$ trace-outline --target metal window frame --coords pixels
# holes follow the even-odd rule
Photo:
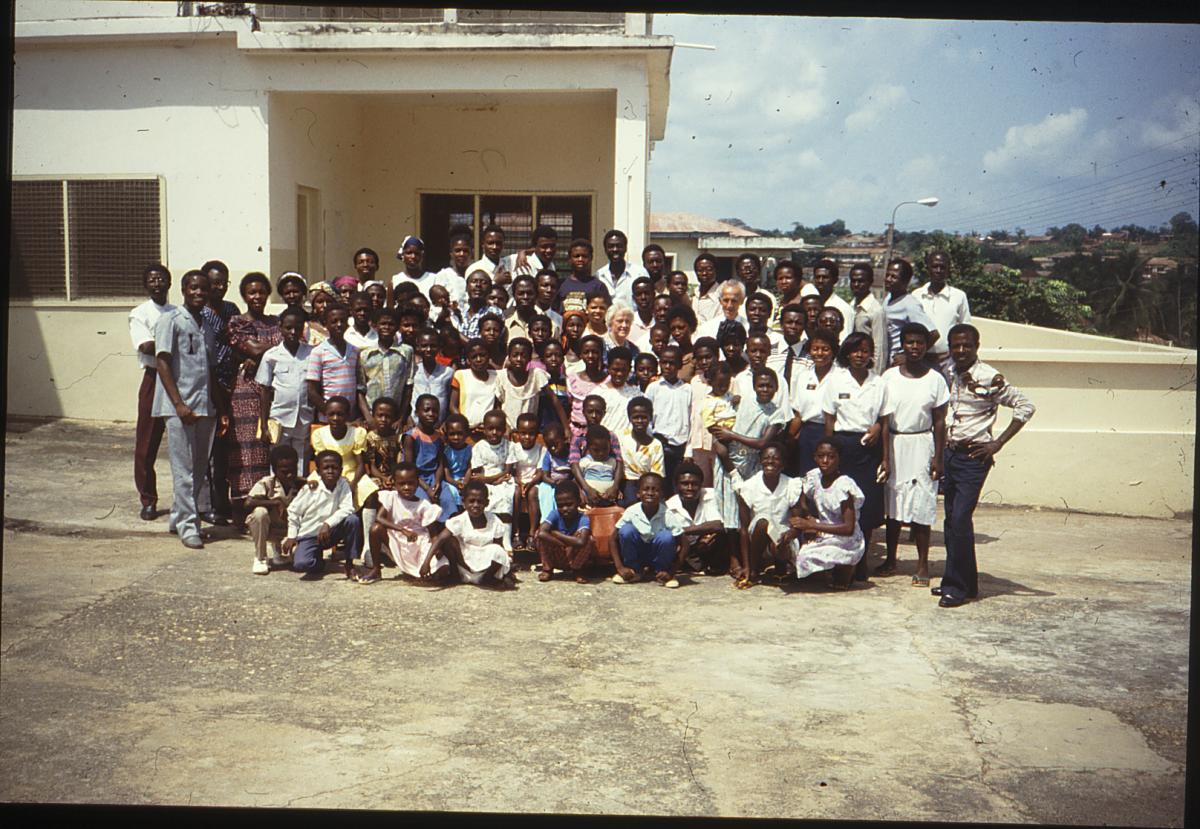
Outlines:
[[[596,220],[595,209],[598,191],[570,190],[557,191],[553,190],[480,190],[473,188],[421,188],[416,190],[416,226],[418,230],[422,227],[423,219],[421,201],[424,195],[436,196],[443,195],[473,195],[473,220],[474,250],[476,255],[482,255],[481,246],[481,220],[480,205],[482,197],[531,197],[532,227],[537,228],[539,215],[538,197],[579,197],[589,199],[589,225],[586,238],[593,238]]]
[[[49,298],[9,299],[12,307],[127,307],[130,300],[140,300],[145,297],[140,293],[126,297],[94,298],[74,298],[71,293],[70,264],[70,232],[68,186],[70,182],[95,181],[157,181],[159,194],[159,248],[158,261],[166,264],[168,231],[166,209],[166,180],[163,175],[152,173],[61,174],[15,174],[10,178],[13,183],[28,181],[61,181],[62,193],[64,263],[63,279],[65,286],[65,299]]]

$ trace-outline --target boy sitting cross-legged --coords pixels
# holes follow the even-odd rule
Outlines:
[[[323,450],[315,457],[319,479],[316,484],[303,487],[288,506],[288,532],[283,544],[283,553],[293,555],[293,570],[304,573],[304,579],[319,579],[324,573],[323,549],[343,540],[349,553],[346,557],[344,567],[347,579],[353,575],[353,552],[361,548],[361,522],[355,513],[353,497],[348,483],[342,476],[342,457],[334,450]]]
[[[288,527],[287,508],[303,484],[297,475],[299,457],[295,448],[288,444],[282,443],[273,447],[270,453],[270,461],[273,474],[262,478],[250,489],[245,506],[251,511],[246,521],[254,544],[255,554],[252,569],[253,574],[265,575],[271,572],[266,553],[268,540],[277,549],[286,534]],[[285,566],[285,561],[277,554],[271,558],[270,564],[279,567]]]

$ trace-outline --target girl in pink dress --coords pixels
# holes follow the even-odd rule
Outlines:
[[[400,569],[401,574],[416,578],[441,579],[449,573],[449,559],[439,555],[429,562],[428,576],[422,577],[421,571],[432,547],[433,539],[443,530],[440,522],[441,508],[438,504],[417,497],[419,474],[413,463],[401,463],[396,467],[393,490],[378,491],[379,507],[374,524],[369,531],[370,548],[372,559],[371,567],[359,573],[356,580],[362,584],[373,584],[381,579],[381,566],[386,558]]]

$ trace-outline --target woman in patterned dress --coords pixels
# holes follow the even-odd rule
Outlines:
[[[240,291],[248,311],[231,318],[228,325],[228,339],[240,364],[231,397],[232,421],[232,437],[228,466],[228,475],[234,524],[242,529],[246,517],[245,500],[253,485],[270,472],[269,453],[269,436],[259,434],[260,412],[260,385],[254,380],[260,359],[267,350],[282,341],[278,316],[264,314],[264,309],[272,291],[269,281],[263,273],[251,272],[241,280]]]

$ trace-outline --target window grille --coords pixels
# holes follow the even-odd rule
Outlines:
[[[13,202],[12,251],[13,297],[32,299],[96,299],[137,297],[143,293],[141,275],[146,266],[163,259],[162,243],[161,182],[155,179],[99,179],[17,180],[12,183]]]

